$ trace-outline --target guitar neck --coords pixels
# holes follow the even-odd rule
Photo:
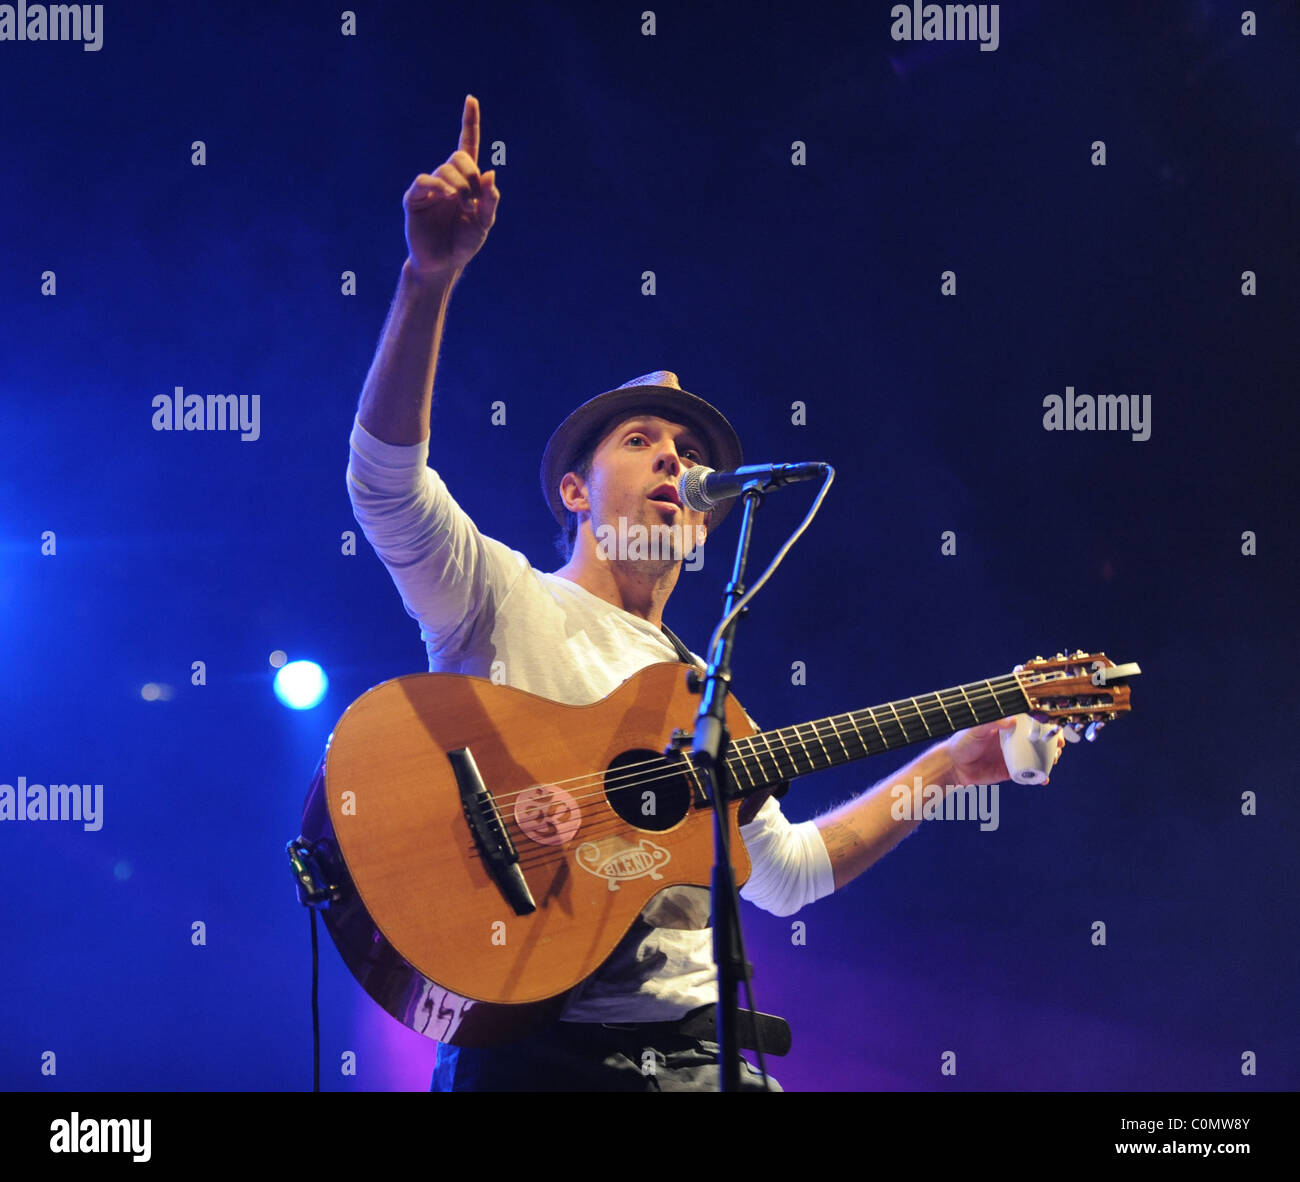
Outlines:
[[[875,706],[733,740],[726,756],[733,781],[740,795],[800,776],[923,741],[939,739],[966,728],[1028,711],[1031,706],[1017,673],[990,680],[977,681],[923,696],[905,698]]]

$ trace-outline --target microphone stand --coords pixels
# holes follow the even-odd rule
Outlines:
[[[714,927],[713,948],[718,978],[717,1031],[719,1046],[720,1085],[722,1092],[738,1091],[740,1062],[737,1040],[738,985],[745,966],[732,863],[730,858],[727,803],[732,797],[731,777],[725,759],[730,740],[725,717],[725,705],[731,682],[731,658],[737,615],[722,633],[709,656],[708,670],[699,685],[702,696],[694,734],[693,753],[696,767],[703,773],[714,809],[714,866],[711,884],[711,901]],[[742,492],[743,510],[731,581],[725,589],[724,618],[729,615],[744,592],[743,580],[752,530],[753,514],[762,501],[765,487],[770,487],[770,480],[758,478],[746,483]]]

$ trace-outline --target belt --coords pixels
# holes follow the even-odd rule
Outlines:
[[[760,1037],[763,1054],[782,1056],[790,1051],[792,1040],[790,1027],[784,1019],[777,1016],[740,1009],[737,1014],[736,1032],[739,1049],[758,1050]],[[652,1023],[601,1023],[607,1029],[633,1032],[652,1039],[657,1035],[675,1035],[713,1042],[717,1041],[716,1005],[710,1004],[692,1011],[676,1021]]]

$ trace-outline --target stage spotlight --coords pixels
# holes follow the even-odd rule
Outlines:
[[[287,663],[280,668],[274,677],[274,692],[283,704],[292,709],[304,710],[313,708],[322,700],[328,690],[328,678],[321,667],[313,661],[300,660]]]

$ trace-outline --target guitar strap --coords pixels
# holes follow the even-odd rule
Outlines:
[[[661,630],[672,645],[680,661],[692,666],[696,664],[695,659],[681,641],[665,624],[661,624]]]

